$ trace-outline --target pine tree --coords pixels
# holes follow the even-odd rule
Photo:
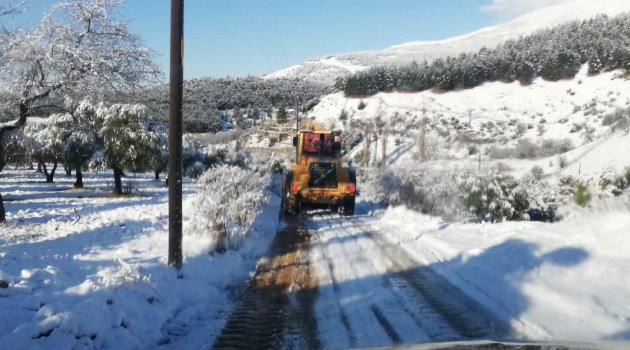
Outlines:
[[[278,111],[277,114],[276,119],[277,123],[282,124],[286,124],[288,121],[288,114],[284,106],[281,106]]]

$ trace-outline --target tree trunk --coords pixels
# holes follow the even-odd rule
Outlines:
[[[156,181],[160,179],[160,172],[162,171],[158,170],[155,170],[154,172],[155,176],[155,179]]]
[[[2,135],[0,135],[0,172],[2,172],[2,171],[6,165],[6,151],[3,140],[2,139]]]
[[[40,161],[40,164],[42,168],[46,178],[46,182],[51,183],[54,181],[54,177],[56,169],[58,164],[56,160],[53,163],[53,167],[50,172],[50,174],[47,170],[47,168],[45,162]]]
[[[38,166],[36,172],[40,173],[44,172],[42,170],[42,162],[40,161],[38,161]]]
[[[119,168],[115,167],[113,167],[115,186],[115,190],[114,192],[119,195],[123,194],[122,190],[122,186],[121,177],[123,173],[123,170]]]
[[[78,166],[76,169],[76,180],[74,184],[74,188],[82,188],[84,187],[83,182],[83,178],[82,173],[81,166]]]
[[[68,166],[67,167],[64,163],[64,170],[67,177],[68,175],[68,177],[72,175],[71,172],[72,172],[72,168]]]
[[[5,146],[3,140],[6,133],[10,131],[20,127],[26,123],[27,116],[29,111],[29,108],[25,101],[21,101],[19,107],[20,112],[18,119],[10,123],[3,123],[4,125],[0,129],[0,172],[5,167],[6,163],[6,151]],[[47,96],[50,92],[49,92],[44,95],[40,96],[43,97]],[[30,98],[26,100],[30,102],[34,99]]]
[[[0,193],[0,224],[2,223],[6,223],[5,210],[4,208],[2,195]]]

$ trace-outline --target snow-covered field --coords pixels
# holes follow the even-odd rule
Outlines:
[[[274,236],[277,224],[278,197],[268,191],[269,203],[264,206],[259,220],[241,250],[210,256],[206,249],[213,243],[206,238],[189,235],[184,236],[184,264],[181,272],[167,266],[168,236],[167,189],[149,174],[132,174],[122,182],[131,184],[136,189],[131,197],[114,197],[110,195],[113,178],[109,172],[85,175],[85,190],[71,190],[73,179],[59,174],[54,184],[44,183],[42,175],[30,170],[5,170],[0,175],[0,190],[5,200],[8,224],[0,227],[0,280],[7,282],[0,292],[0,348],[31,349],[152,348],[161,343],[172,348],[198,348],[208,346],[225,323],[224,315],[230,312],[233,306],[230,295],[241,288],[254,269],[259,256],[265,252]],[[195,183],[189,181],[184,184],[184,220],[188,219],[197,189]],[[181,334],[193,334],[182,339]]]

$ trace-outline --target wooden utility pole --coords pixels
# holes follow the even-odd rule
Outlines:
[[[299,128],[299,102],[296,102],[296,137],[298,136]],[[296,163],[299,162],[299,141],[298,139],[298,144],[294,147],[296,147],[296,152],[295,161]]]
[[[184,7],[184,0],[171,0],[170,69],[169,125],[168,156],[169,229],[169,241],[168,264],[180,269],[182,265],[182,159],[182,135],[183,131],[182,122],[183,87],[183,67],[184,43],[183,37]]]

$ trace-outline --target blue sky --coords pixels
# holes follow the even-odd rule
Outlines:
[[[205,76],[239,76],[272,72],[304,61],[310,58],[338,53],[378,49],[410,41],[425,40],[438,40],[465,33],[503,21],[518,14],[513,13],[518,4],[528,7],[537,2],[548,2],[556,0],[303,0],[185,0],[185,51],[184,70],[186,78]],[[122,10],[123,16],[130,20],[131,30],[142,37],[145,45],[157,52],[156,60],[168,72],[168,63],[170,0],[126,0]],[[43,10],[56,2],[51,0],[31,0],[31,8],[24,18],[35,23]],[[511,11],[506,18],[506,8]]]

